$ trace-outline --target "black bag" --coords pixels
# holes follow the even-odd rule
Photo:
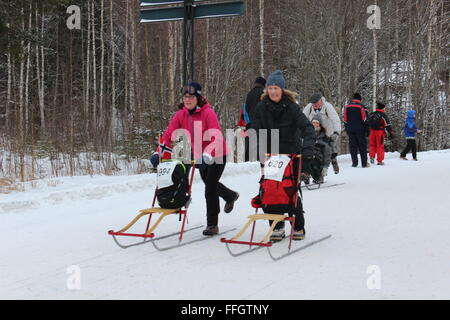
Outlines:
[[[311,160],[303,162],[302,172],[309,174],[313,179],[314,180],[318,180],[321,176],[321,174],[323,166],[324,150],[324,146],[319,144],[314,145],[313,153],[313,157]]]
[[[158,166],[158,179],[164,175],[170,175],[173,185],[166,187],[156,189],[156,196],[158,203],[161,208],[168,209],[177,209],[181,208],[186,205],[186,204],[190,198],[189,191],[189,180],[188,175],[190,166],[186,165],[179,161],[175,160],[171,160],[171,162],[175,161],[177,162],[173,170],[165,168],[162,165]],[[170,176],[165,176],[167,180]]]
[[[381,126],[382,116],[380,112],[374,111],[376,112],[372,112],[369,116],[369,123],[371,128],[377,130],[379,130]]]

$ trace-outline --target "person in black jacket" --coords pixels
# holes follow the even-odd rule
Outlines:
[[[250,126],[257,131],[263,129],[267,129],[267,153],[290,154],[302,154],[303,158],[303,166],[312,161],[315,142],[315,132],[313,126],[304,114],[299,106],[295,101],[296,94],[286,89],[285,82],[282,72],[277,70],[268,77],[266,85],[266,93],[263,97],[262,101],[255,107],[254,116]],[[303,208],[301,201],[298,201],[297,206],[288,212],[289,216],[295,215],[294,232],[294,240],[302,240],[305,235]],[[282,222],[277,224],[271,237],[272,241],[281,240],[284,236],[284,223]],[[279,149],[272,145],[272,134],[277,134],[271,130],[277,130],[279,135]],[[265,148],[258,142],[258,151],[260,155],[260,159],[264,159]],[[294,161],[294,168],[297,176],[299,165],[298,161]]]
[[[254,118],[254,114],[256,105],[261,101],[261,98],[264,93],[264,89],[266,84],[266,80],[262,77],[256,77],[253,87],[247,95],[244,110],[244,117],[246,121],[246,128],[249,129],[251,123]]]
[[[345,128],[349,139],[349,145],[352,161],[352,167],[358,167],[358,151],[360,155],[362,167],[366,168],[369,167],[367,153],[367,138],[370,132],[369,124],[367,119],[368,115],[364,105],[361,102],[362,98],[359,93],[354,93],[351,103],[345,106],[343,114]]]
[[[256,77],[253,88],[248,92],[244,106],[243,115],[245,121],[245,125],[247,130],[250,128],[252,120],[254,119],[254,114],[256,106],[261,100],[262,95],[264,94],[264,88],[267,80],[262,77]],[[245,161],[253,161],[258,159],[250,159],[250,147],[249,140],[248,135],[245,139]],[[252,152],[251,155],[256,154],[256,152]]]

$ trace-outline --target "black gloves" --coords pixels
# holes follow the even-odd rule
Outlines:
[[[155,167],[155,170],[158,166],[160,161],[159,156],[159,155],[156,151],[151,157],[150,161],[154,169]]]

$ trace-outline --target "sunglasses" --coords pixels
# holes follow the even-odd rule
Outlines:
[[[188,94],[193,95],[197,94],[200,95],[201,93],[202,92],[198,91],[197,90],[195,87],[191,86],[184,86],[182,89],[182,94],[184,95]]]

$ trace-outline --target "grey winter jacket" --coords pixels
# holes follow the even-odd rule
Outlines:
[[[341,132],[341,122],[339,116],[333,106],[322,97],[323,104],[319,113],[322,119],[322,126],[326,129],[326,134],[329,138],[336,131],[339,135]],[[303,112],[310,121],[312,120],[317,113],[310,102],[303,110]]]

